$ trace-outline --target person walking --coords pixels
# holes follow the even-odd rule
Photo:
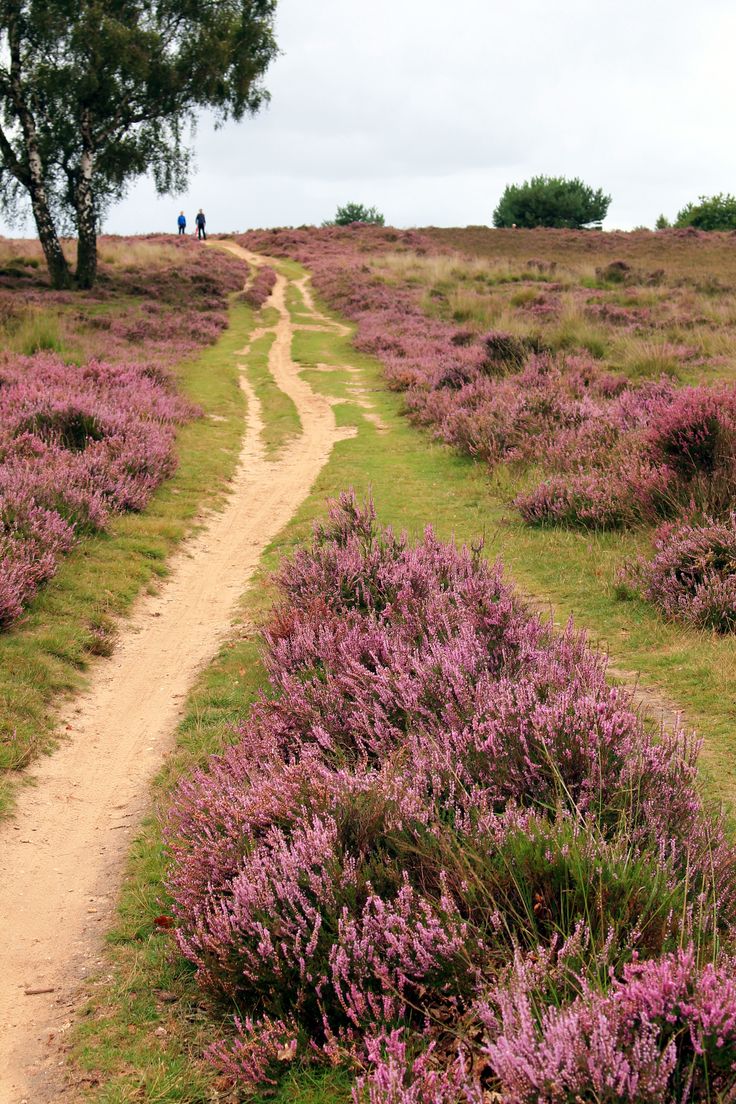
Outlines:
[[[177,221],[178,229],[178,233],[180,236],[186,234],[186,218],[183,211],[181,211],[178,217]]]
[[[196,216],[197,238],[206,240],[206,219],[202,209],[200,208]]]

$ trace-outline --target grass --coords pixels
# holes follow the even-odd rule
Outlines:
[[[500,269],[506,267],[513,271],[527,266],[530,260],[560,267],[572,266],[581,268],[591,282],[598,281],[598,268],[618,260],[651,273],[659,273],[664,267],[674,278],[683,280],[709,294],[730,283],[736,283],[736,251],[729,233],[711,233],[699,237],[669,232],[657,233],[647,231],[619,232],[536,230],[492,230],[486,227],[476,226],[464,228],[431,228],[426,232],[440,245],[461,251],[473,265],[483,261]],[[555,279],[561,274],[554,272]]]
[[[12,351],[28,356],[44,351],[59,353],[65,352],[68,356],[69,350],[62,333],[60,315],[46,310],[33,310],[20,317],[17,326],[11,329],[9,344]]]
[[[730,235],[712,234],[697,239],[650,233],[612,233],[548,231],[496,231],[470,227],[466,230],[431,230],[427,232],[440,246],[460,251],[441,253],[366,253],[364,260],[385,283],[424,289],[423,309],[430,315],[480,331],[494,329],[536,339],[549,350],[588,354],[637,379],[671,376],[684,384],[733,379],[736,375],[736,255]],[[634,310],[632,319],[609,323],[596,312],[610,307]]]
[[[83,540],[62,563],[57,574],[32,602],[22,620],[0,637],[0,812],[8,811],[17,773],[37,755],[53,747],[58,721],[57,707],[70,692],[81,687],[91,657],[109,651],[115,623],[140,591],[166,574],[167,557],[195,523],[200,509],[218,502],[235,467],[242,430],[244,400],[239,386],[235,351],[243,345],[252,323],[252,312],[240,303],[231,308],[231,326],[217,345],[178,367],[181,390],[202,406],[205,415],[180,428],[178,438],[179,467],[174,477],[158,490],[144,513],[124,515],[114,520],[107,532]]]
[[[134,849],[105,974],[93,991],[75,1045],[76,1076],[89,1078],[83,1098],[96,1104],[121,1104],[128,1101],[192,1104],[234,1099],[202,1060],[203,1045],[214,1037],[213,1024],[223,1013],[205,1005],[190,973],[153,920],[167,909],[160,819],[176,779],[231,739],[231,725],[242,718],[264,681],[257,631],[270,605],[269,575],[283,557],[308,535],[313,521],[324,516],[325,500],[352,485],[359,494],[372,493],[381,519],[416,536],[430,523],[440,537],[469,541],[484,535],[488,556],[501,556],[523,592],[548,602],[551,614],[563,622],[570,614],[610,651],[619,666],[639,671],[686,707],[687,717],[706,739],[705,766],[710,792],[724,797],[736,792],[736,642],[667,625],[644,603],[618,601],[613,583],[614,569],[623,556],[635,553],[641,537],[526,528],[507,507],[514,483],[514,471],[502,468],[494,479],[480,466],[414,430],[401,414],[401,398],[385,389],[379,364],[353,350],[349,339],[318,332],[300,332],[295,338],[294,353],[312,387],[341,400],[335,408],[339,424],[356,426],[357,437],[338,443],[306,502],[265,553],[259,574],[246,595],[239,629],[197,684],[178,734],[178,748],[155,786],[155,809]],[[296,1070],[289,1072],[277,1091],[247,1096],[255,1104],[273,1101],[294,1104],[345,1104],[349,1099],[349,1079],[339,1071]],[[350,396],[357,378],[389,431],[382,436]],[[360,368],[361,376],[339,370],[329,374],[311,369],[318,364],[346,364]],[[297,276],[298,267],[289,263],[281,269]],[[301,312],[298,297],[289,297],[293,309]]]
[[[300,432],[301,425],[298,413],[292,400],[277,387],[268,368],[269,353],[275,339],[275,333],[269,332],[256,340],[250,349],[246,364],[246,374],[261,404],[263,423],[262,438],[267,455],[273,456]]]

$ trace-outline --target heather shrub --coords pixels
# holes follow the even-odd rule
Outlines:
[[[79,370],[46,353],[5,364],[0,399],[1,428],[0,433],[0,576],[6,596],[4,623],[18,617],[24,604],[54,572],[58,559],[72,545],[74,536],[103,529],[113,512],[144,507],[154,488],[175,469],[173,424],[191,415],[193,409],[133,366],[121,368],[94,362]]]
[[[258,269],[252,282],[242,294],[242,299],[250,306],[255,309],[260,309],[269,297],[277,281],[277,273],[269,266],[263,266]]]
[[[161,251],[142,254],[149,267],[130,264],[116,271],[103,261],[99,287],[81,299],[37,288],[15,288],[14,304],[20,320],[13,342],[17,349],[48,315],[49,306],[77,309],[61,311],[54,322],[55,350],[69,337],[82,354],[79,367],[46,349],[48,343],[36,342],[32,356],[5,353],[0,360],[0,622],[6,625],[19,616],[40,585],[54,574],[59,558],[73,545],[74,537],[104,529],[115,512],[144,509],[154,490],[175,471],[175,425],[198,414],[194,407],[177,395],[170,367],[202,345],[215,340],[227,323],[227,294],[242,284],[242,265],[221,253],[199,251],[190,243]],[[99,314],[83,309],[90,303],[104,303],[112,287],[127,300],[125,313]],[[183,335],[181,319],[182,302],[193,319]],[[129,304],[131,295],[145,297],[145,303]],[[131,360],[131,346],[141,346]]]
[[[329,772],[313,763],[276,768],[260,780],[269,800],[281,795],[276,816],[249,819],[247,809],[237,823],[229,874],[224,878],[221,850],[207,872],[212,881],[198,878],[198,893],[178,863],[172,882],[181,922],[178,936],[181,948],[197,966],[201,978],[212,988],[244,1002],[252,1013],[281,1019],[296,1016],[309,1035],[326,1042],[325,1032],[343,1032],[407,1015],[419,982],[436,985],[439,994],[468,992],[468,932],[436,862],[414,853],[418,839],[426,835],[426,825],[416,818],[416,803],[406,782],[376,773]],[[408,872],[413,862],[429,880],[420,893]],[[237,815],[238,805],[232,801],[229,816]],[[183,855],[175,841],[174,855]],[[178,817],[178,832],[185,826]]]
[[[301,768],[277,768],[264,783],[290,795],[271,821],[239,824],[239,856],[223,889],[220,869],[199,898],[180,897],[178,880],[173,882],[180,920],[178,942],[210,989],[229,997],[253,1016],[253,1038],[261,1038],[260,1022],[299,1023],[299,1035],[328,1050],[335,1040],[359,1056],[364,1035],[411,1024],[420,1032],[437,1017],[468,1014],[479,988],[489,983],[515,946],[555,945],[558,934],[585,925],[587,942],[574,964],[584,977],[591,959],[605,952],[611,970],[628,961],[633,952],[654,956],[681,939],[681,916],[698,903],[708,917],[708,893],[700,875],[690,888],[656,849],[639,855],[623,833],[611,842],[566,815],[549,824],[543,816],[525,817],[512,810],[469,833],[455,833],[449,825],[438,833],[439,820],[417,775],[327,773],[311,764],[312,786],[292,789],[291,776]],[[708,922],[696,930],[704,947]]]
[[[548,479],[529,492],[518,495],[513,502],[524,520],[533,525],[554,525],[592,529],[613,529],[625,527],[632,519],[631,504],[622,498],[606,476],[591,474],[571,478],[559,477]]]
[[[419,1100],[428,1085],[445,1101],[480,1092],[481,1036],[489,1033],[487,1084],[515,1085],[497,1031],[506,963],[522,949],[546,964],[541,983],[567,1011],[600,998],[637,960],[657,962],[691,941],[709,961],[730,941],[736,904],[736,866],[721,826],[704,812],[694,783],[697,746],[679,734],[653,741],[623,693],[606,685],[604,665],[571,628],[558,637],[517,605],[497,566],[490,567],[476,554],[437,542],[429,531],[415,547],[378,524],[373,510],[344,495],[312,538],[279,573],[282,599],[266,639],[271,689],[239,729],[239,742],[180,785],[167,830],[178,944],[210,992],[241,1010],[233,1038],[215,1043],[212,1056],[221,1069],[246,1080],[273,1077],[279,1053],[339,1055],[369,1067],[356,1093],[363,1099]],[[619,1044],[637,1077],[666,1083],[674,1067],[628,1045]],[[448,1024],[467,1023],[472,1061],[466,1065]]]
[[[490,1007],[480,1013],[490,1031],[486,1051],[493,1082],[509,1104],[575,1104],[579,1101],[632,1101],[671,1102],[731,1099],[736,1082],[736,975],[732,960],[699,966],[692,948],[671,953],[658,960],[629,963],[605,993],[583,982],[580,995],[570,1004],[539,1009],[536,970],[519,963],[509,986],[496,991]]]
[[[26,495],[12,495],[0,496],[0,621],[0,627],[9,624],[19,616],[25,602],[54,572],[59,557],[70,549],[74,539],[72,527],[55,511],[46,509],[30,501]]]
[[[521,338],[509,333],[499,332],[490,332],[482,338],[482,345],[484,352],[484,358],[480,366],[480,370],[490,375],[500,375],[521,370],[530,354],[540,352],[539,342],[531,337]]]
[[[353,1097],[354,1104],[478,1104],[482,1104],[485,1095],[478,1085],[474,1084],[466,1064],[461,1057],[448,1063],[437,1056],[431,1042],[425,1049],[417,1047],[413,1040],[407,1041],[405,1033],[399,1029],[365,1040],[369,1064],[368,1071],[357,1080]]]
[[[729,390],[688,387],[682,389],[656,409],[648,427],[647,444],[654,457],[674,469],[681,478],[688,480],[701,473],[712,475],[719,464],[732,460],[734,440],[733,431],[736,418],[736,396]]]
[[[703,525],[669,525],[661,528],[654,536],[655,553],[651,559],[642,558],[621,570],[624,581],[643,597],[657,606],[667,618],[681,621],[694,627],[724,633],[736,630],[736,515],[732,514],[722,521],[711,520]]]

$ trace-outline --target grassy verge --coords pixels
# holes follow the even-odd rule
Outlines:
[[[59,701],[83,682],[84,672],[94,654],[108,654],[113,645],[116,619],[141,591],[166,573],[167,556],[191,528],[201,507],[216,505],[235,466],[242,432],[244,399],[240,389],[235,351],[243,345],[252,325],[252,312],[241,303],[232,306],[231,327],[217,344],[178,368],[181,389],[204,409],[204,416],[180,428],[178,435],[179,466],[175,476],[158,490],[144,513],[118,517],[107,532],[81,541],[73,553],[64,560],[57,574],[32,603],[23,619],[0,638],[0,813],[7,810],[18,771],[53,744]]]
[[[507,484],[491,481],[484,469],[414,430],[400,414],[401,399],[384,388],[379,364],[354,352],[348,339],[326,333],[302,332],[295,339],[295,354],[312,386],[343,401],[335,407],[339,423],[357,427],[357,437],[338,444],[304,505],[266,552],[259,575],[245,599],[241,629],[198,682],[179,732],[178,750],[156,785],[155,810],[135,847],[124,891],[119,923],[112,937],[109,976],[96,985],[75,1042],[75,1076],[84,1080],[82,1098],[100,1104],[122,1104],[127,1101],[190,1104],[237,1100],[202,1061],[203,1046],[213,1038],[212,1018],[219,1013],[205,1005],[190,972],[172,950],[168,937],[154,924],[157,916],[167,913],[160,818],[173,785],[181,774],[229,740],[233,722],[242,718],[264,680],[255,626],[262,620],[269,606],[268,575],[283,556],[308,534],[312,522],[323,515],[325,499],[352,485],[361,494],[372,491],[381,519],[417,535],[430,522],[440,537],[473,540],[484,533],[488,554],[502,556],[519,584],[530,593],[548,597],[558,618],[575,611],[578,621],[609,642],[618,662],[642,671],[680,700],[706,737],[714,788],[726,793],[732,781],[729,765],[735,678],[733,643],[689,633],[664,624],[644,605],[618,602],[609,581],[612,563],[622,556],[624,538],[527,529],[506,512]],[[294,1070],[288,1073],[278,1090],[247,1097],[257,1103],[269,1100],[299,1104],[342,1104],[350,1098],[348,1080],[338,1071]],[[381,434],[350,397],[358,380],[389,431]],[[359,367],[360,376],[337,369],[331,374],[310,370],[316,363]]]

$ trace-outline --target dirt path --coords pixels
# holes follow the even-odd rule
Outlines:
[[[111,920],[129,844],[148,803],[148,785],[169,750],[182,705],[198,671],[213,657],[231,626],[241,596],[266,544],[280,531],[306,496],[335,443],[351,431],[337,430],[331,404],[302,381],[290,354],[293,329],[285,304],[286,280],[280,276],[270,301],[279,314],[268,365],[278,386],[294,401],[303,432],[274,459],[265,459],[260,436],[262,425],[258,401],[244,378],[243,385],[249,400],[247,423],[237,474],[223,512],[212,515],[174,561],[169,578],[156,595],[143,598],[123,628],[114,656],[93,669],[89,690],[75,701],[66,718],[70,740],[35,770],[36,785],[20,794],[16,817],[0,831],[0,1104],[43,1104],[59,1099],[60,1086],[55,1078],[56,1049],[48,1041],[67,1027],[80,978],[96,965],[103,935]],[[266,262],[230,243],[225,247],[257,266]],[[343,330],[314,311],[313,326]],[[313,308],[307,289],[299,282],[309,311]]]

